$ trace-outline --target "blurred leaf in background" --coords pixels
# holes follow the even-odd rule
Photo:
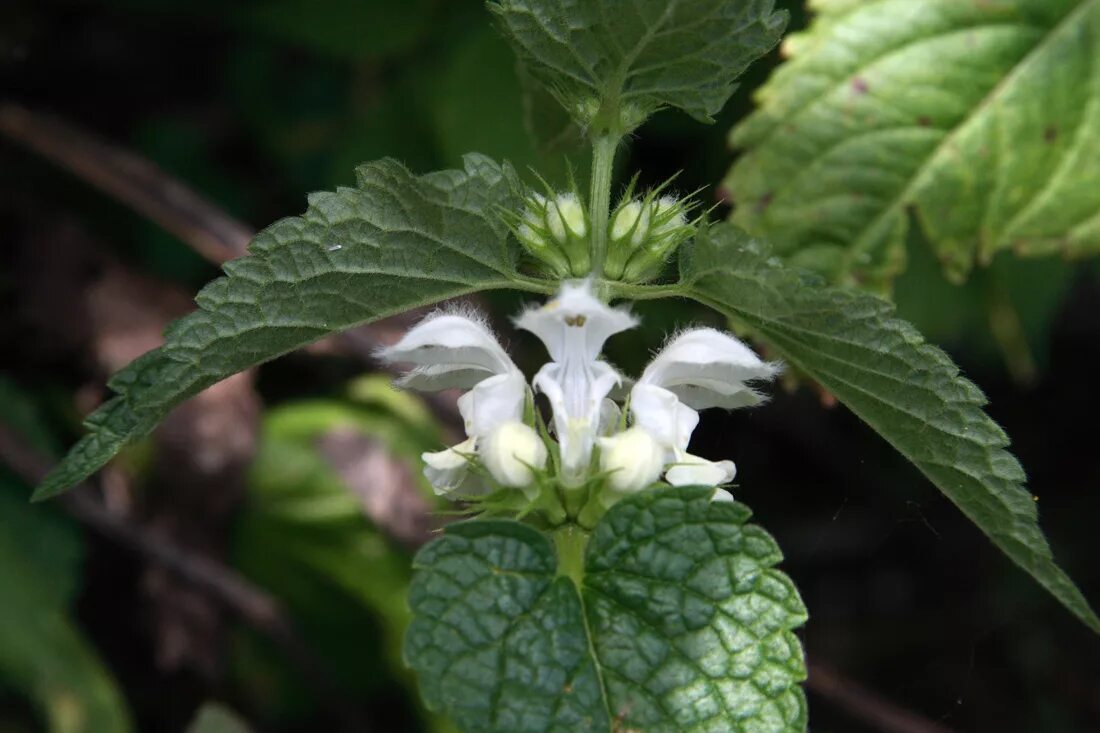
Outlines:
[[[70,610],[81,584],[84,549],[82,531],[54,505],[29,505],[26,500],[30,487],[4,467],[0,467],[0,688],[10,689],[33,701],[51,733],[125,733],[131,729],[129,713],[111,675],[73,621]],[[0,420],[38,450],[49,451],[53,443],[34,406],[16,384],[0,374]]]
[[[223,706],[213,703],[206,703],[199,711],[194,721],[188,729],[187,733],[249,733],[251,729],[234,713]]]
[[[756,93],[758,109],[734,127],[730,141],[741,153],[723,184],[735,206],[731,219],[751,232],[769,237],[782,257],[824,273],[834,281],[887,292],[908,265],[919,271],[898,289],[900,312],[940,342],[964,342],[980,331],[982,343],[996,342],[1011,373],[1020,381],[1031,381],[1044,354],[1048,324],[1070,271],[1064,266],[1032,261],[1026,269],[1007,262],[1008,254],[1089,256],[1100,250],[1100,72],[1092,61],[1100,51],[1100,5],[1090,0],[1008,0],[992,3],[961,3],[954,0],[846,2],[819,0],[809,4],[818,13],[807,31],[789,35],[783,43],[788,59]],[[965,281],[976,264],[989,267],[974,287],[949,288],[927,263],[931,256],[952,283]],[[934,312],[969,303],[951,329]],[[906,242],[920,241],[927,252],[917,253]]]
[[[384,700],[392,707],[388,724],[397,730],[403,706],[407,715],[418,706],[411,675],[401,659],[401,641],[410,618],[406,597],[412,555],[368,520],[363,493],[394,490],[381,484],[400,480],[403,490],[426,491],[415,462],[421,451],[437,449],[441,439],[433,417],[415,397],[394,390],[386,377],[367,377],[351,384],[347,399],[325,399],[291,403],[269,411],[263,424],[261,445],[250,476],[248,500],[242,513],[236,537],[236,565],[247,576],[279,597],[288,607],[306,639],[355,695]],[[237,654],[239,678],[266,715],[303,717],[312,707],[293,671],[283,665],[261,639],[249,634],[241,638]],[[374,461],[357,474],[366,485],[349,487],[347,477],[338,472],[340,444],[355,446],[357,460]],[[404,706],[394,704],[394,681],[404,686]],[[442,720],[434,720],[432,730],[441,733],[450,729]]]

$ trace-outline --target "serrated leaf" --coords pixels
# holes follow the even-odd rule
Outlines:
[[[784,258],[820,270],[834,280],[884,286],[905,267],[904,242],[912,214],[950,277],[961,281],[976,263],[988,263],[997,252],[1082,255],[1100,252],[1100,64],[1100,0],[996,0],[989,2],[874,0],[867,2],[818,2],[821,13],[807,33],[791,37],[784,45],[792,57],[758,93],[760,109],[733,130],[732,142],[745,150],[723,184],[737,206],[732,219],[754,234],[766,235]]]
[[[775,46],[788,18],[786,12],[775,12],[773,0],[637,0],[627,3],[604,0],[498,0],[488,3],[526,68],[546,85],[581,124],[587,126],[597,117],[617,125],[623,112],[631,121],[621,123],[630,128],[661,106],[678,107],[699,120],[710,122],[734,90],[736,80],[748,65]]]
[[[944,351],[926,343],[911,325],[893,317],[893,306],[881,298],[854,290],[826,285],[802,271],[783,266],[762,244],[731,224],[722,224],[705,229],[681,255],[681,283],[685,294],[750,327],[782,357],[820,383],[910,460],[1011,558],[1092,629],[1100,633],[1100,621],[1071,579],[1056,564],[1039,525],[1035,503],[1024,485],[1025,475],[1016,458],[1006,450],[1009,438],[984,412],[985,397],[977,386],[963,377]]]
[[[585,553],[585,571],[578,585],[561,568],[550,538],[529,526],[508,520],[471,521],[453,526],[419,553],[409,599],[415,616],[406,639],[406,656],[420,677],[422,692],[429,706],[447,713],[468,733],[586,732],[714,733],[803,733],[806,725],[805,700],[799,684],[806,676],[801,647],[791,630],[806,621],[805,610],[790,579],[773,567],[782,557],[773,540],[760,528],[746,523],[751,512],[739,503],[711,503],[712,488],[691,487],[645,491],[615,505],[594,529]]]
[[[145,354],[113,377],[109,384],[117,395],[88,418],[89,435],[83,437],[35,492],[36,500],[55,495],[99,469],[127,443],[146,434],[179,403],[221,379],[302,346],[331,333],[440,300],[495,287],[515,286],[517,251],[496,211],[501,206],[514,206],[514,172],[480,155],[465,158],[465,169],[414,176],[398,163],[389,159],[359,167],[356,187],[310,195],[307,213],[276,222],[258,234],[250,246],[250,255],[225,264],[226,276],[206,286],[197,296],[198,310],[167,328],[165,346]]]

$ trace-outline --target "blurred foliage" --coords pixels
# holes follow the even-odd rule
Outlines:
[[[51,733],[124,733],[131,729],[128,714],[112,677],[72,619],[70,610],[81,585],[84,544],[81,530],[54,506],[31,505],[26,502],[28,484],[0,466],[0,622],[0,689],[11,688],[32,698]],[[53,442],[31,403],[15,384],[0,374],[0,421],[38,451],[48,451]]]
[[[392,696],[394,679],[406,687],[406,708],[417,706],[411,675],[402,663],[401,644],[410,615],[406,600],[411,555],[389,539],[366,519],[361,501],[347,486],[318,447],[323,438],[340,433],[381,441],[391,454],[402,458],[419,480],[414,462],[422,451],[437,449],[441,440],[433,417],[414,396],[394,390],[385,378],[367,377],[351,383],[345,400],[329,399],[290,403],[267,412],[261,432],[261,443],[250,474],[248,500],[242,512],[236,536],[235,563],[241,571],[285,602],[303,635],[352,695],[369,697]],[[238,675],[256,707],[277,718],[301,718],[313,712],[314,702],[305,691],[309,688],[255,633],[242,634],[237,649]],[[440,733],[449,729],[438,720],[431,729]]]
[[[200,709],[194,721],[188,729],[187,733],[249,733],[250,729],[238,716],[222,706],[208,702]]]

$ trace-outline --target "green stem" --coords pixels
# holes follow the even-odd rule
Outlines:
[[[594,139],[589,205],[589,213],[591,224],[591,273],[598,278],[602,276],[607,252],[608,222],[610,211],[610,198],[613,163],[620,136],[610,131]]]
[[[553,535],[558,559],[558,575],[568,577],[581,589],[585,572],[584,567],[584,556],[589,537],[589,533],[574,525],[567,525],[556,530]]]

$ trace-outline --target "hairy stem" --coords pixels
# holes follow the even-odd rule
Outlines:
[[[589,213],[591,224],[590,240],[591,244],[591,272],[594,277],[601,278],[606,257],[611,184],[611,179],[615,153],[621,136],[612,132],[607,132],[594,139],[589,204]]]

